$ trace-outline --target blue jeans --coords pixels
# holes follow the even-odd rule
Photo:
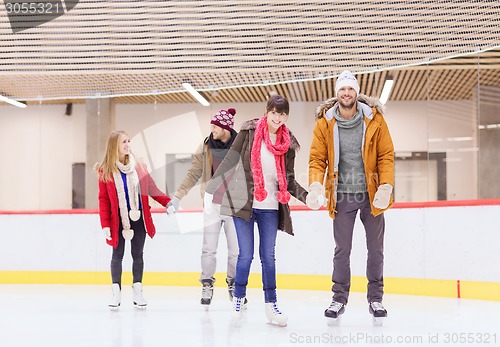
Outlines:
[[[235,217],[234,220],[239,248],[239,253],[236,268],[234,296],[238,298],[242,298],[246,296],[246,288],[254,252],[254,222],[257,222],[259,234],[259,254],[262,266],[262,279],[265,303],[276,302],[276,277],[275,254],[275,249],[279,218],[279,214],[278,210],[268,210],[254,209],[250,221]]]

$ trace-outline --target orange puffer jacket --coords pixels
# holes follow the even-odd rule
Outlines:
[[[361,94],[358,97],[358,106],[362,109],[364,117],[364,135],[362,152],[363,156],[367,187],[371,205],[372,214],[376,216],[386,211],[373,207],[374,196],[379,186],[383,184],[389,184],[394,186],[394,147],[387,124],[383,116],[383,107],[378,99],[368,97]],[[331,218],[335,218],[336,198],[336,187],[337,183],[339,147],[338,126],[334,117],[327,111],[337,103],[337,98],[330,98],[317,108],[315,115],[316,119],[310,151],[309,162],[309,183],[318,182],[324,184],[326,197],[328,201],[327,209]],[[392,207],[392,199],[387,209]]]

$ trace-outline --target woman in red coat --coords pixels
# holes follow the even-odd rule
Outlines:
[[[111,266],[113,300],[109,307],[117,310],[121,302],[121,288],[122,266],[126,239],[131,241],[131,253],[133,260],[132,268],[134,305],[139,308],[145,308],[147,304],[142,295],[142,282],[144,265],[143,258],[143,250],[145,242],[146,233],[152,238],[156,233],[151,214],[149,202],[149,196],[165,207],[171,199],[157,187],[148,172],[144,163],[137,163],[130,150],[130,137],[123,131],[113,131],[108,140],[105,156],[102,162],[97,165],[97,170],[99,178],[99,212],[102,229],[107,243],[113,247]]]

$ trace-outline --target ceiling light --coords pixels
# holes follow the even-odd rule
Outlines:
[[[26,104],[12,99],[6,97],[2,95],[0,95],[0,101],[3,101],[12,105],[15,106],[22,108],[26,108],[27,106]]]
[[[391,77],[388,77],[385,82],[384,85],[380,98],[380,102],[384,105],[387,101],[391,92],[394,81]]]
[[[185,82],[181,84],[194,98],[204,106],[209,106],[210,104],[199,92],[194,89],[190,83]]]
[[[500,124],[488,124],[487,126],[486,124],[486,129],[491,129],[500,128]]]

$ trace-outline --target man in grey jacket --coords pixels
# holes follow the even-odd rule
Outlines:
[[[238,246],[235,228],[232,217],[220,215],[220,208],[225,190],[225,184],[215,193],[210,207],[204,206],[204,225],[201,264],[202,271],[199,279],[203,286],[201,302],[208,309],[213,296],[213,286],[215,282],[214,274],[216,270],[216,257],[220,232],[223,226],[226,236],[228,252],[226,281],[228,285],[229,298],[232,302],[233,295],[235,270],[238,253]],[[206,184],[211,178],[229,150],[238,133],[233,129],[236,110],[232,108],[216,112],[211,119],[211,133],[196,150],[191,165],[183,181],[176,191],[170,204],[178,211],[180,201],[200,180],[202,200],[204,197]],[[207,213],[207,207],[215,212]]]

